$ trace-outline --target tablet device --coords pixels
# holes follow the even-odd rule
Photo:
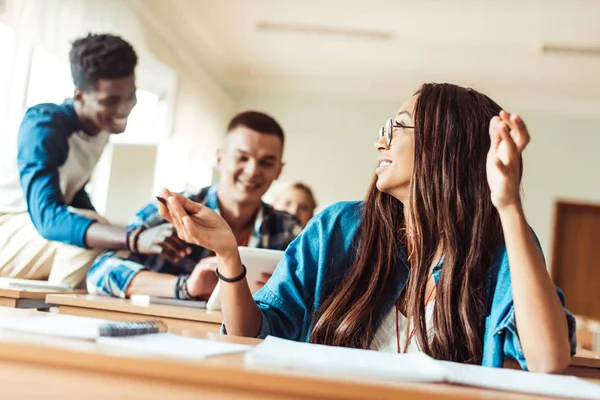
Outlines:
[[[246,279],[249,285],[252,295],[259,289],[254,283],[259,280],[261,273],[272,273],[285,252],[283,251],[266,249],[243,247],[238,247],[242,264],[247,268]],[[209,299],[206,306],[208,310],[221,310],[220,295],[219,296],[221,282],[219,282]]]

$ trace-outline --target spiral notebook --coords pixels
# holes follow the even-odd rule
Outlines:
[[[116,337],[140,335],[158,333],[166,331],[166,325],[160,321],[149,320],[151,321],[130,322],[112,321],[100,319],[57,314],[49,314],[42,316],[12,317],[3,317],[0,321],[0,329],[3,329],[18,332],[85,340],[95,340],[101,337]]]

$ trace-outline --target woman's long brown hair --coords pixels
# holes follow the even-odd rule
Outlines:
[[[406,245],[410,259],[410,275],[402,295],[402,308],[415,325],[415,336],[422,351],[438,359],[477,364],[481,363],[485,317],[485,300],[489,270],[502,237],[500,219],[490,199],[490,191],[486,177],[486,157],[490,147],[489,128],[490,119],[502,108],[486,96],[473,90],[449,84],[424,84],[419,91],[414,113],[415,157],[409,192],[408,225],[405,220],[402,203],[390,195],[378,191],[373,180],[364,204],[363,219],[355,242],[358,249],[357,257],[344,279],[324,293],[321,305],[316,311],[310,342],[357,348],[369,348],[381,320],[380,316],[389,305],[381,294],[395,292],[394,269],[399,267],[398,258],[401,248]],[[428,340],[425,318],[425,292],[432,262],[441,244],[444,259],[437,287],[433,319],[434,335]]]

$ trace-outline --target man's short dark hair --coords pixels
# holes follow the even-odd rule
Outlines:
[[[137,56],[132,46],[127,42],[118,36],[107,34],[89,34],[85,37],[74,41],[70,52],[70,62],[73,81],[76,87],[83,90],[87,90],[95,88],[99,79],[115,79],[124,78],[132,75],[137,64]]]
[[[247,111],[235,115],[228,125],[227,132],[230,132],[240,126],[256,131],[263,134],[272,134],[277,136],[281,141],[283,145],[284,141],[284,131],[275,119],[264,113],[253,111]]]

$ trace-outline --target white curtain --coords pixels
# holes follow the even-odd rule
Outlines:
[[[152,54],[145,42],[144,30],[136,16],[123,1],[109,0],[0,0],[6,3],[5,11],[2,20],[16,30],[18,37],[44,49],[60,59],[68,60],[68,54],[72,41],[89,33],[111,33],[120,35],[132,44],[139,55],[141,76],[137,78],[149,81],[141,83],[145,86],[152,86],[156,76],[161,76],[165,86],[176,86],[176,74],[173,68],[165,64]]]
[[[134,46],[139,57],[139,65],[137,71],[138,87],[156,93],[174,103],[173,99],[177,88],[177,73],[173,68],[160,61],[151,52],[145,42],[144,30],[136,16],[123,1],[107,0],[0,0],[0,21],[10,27],[16,35],[17,44],[11,49],[0,49],[5,63],[2,67],[0,79],[0,138],[14,140],[15,120],[19,120],[24,110],[33,47],[40,47],[65,65],[65,73],[68,74],[68,54],[73,40],[89,33],[111,33],[120,35]]]
[[[64,55],[68,50],[70,41],[83,31],[86,21],[86,7],[89,3],[88,1],[72,0],[6,0],[7,6],[5,12],[4,20],[15,30],[20,40],[25,40],[31,43],[42,47],[49,52],[56,55]]]

